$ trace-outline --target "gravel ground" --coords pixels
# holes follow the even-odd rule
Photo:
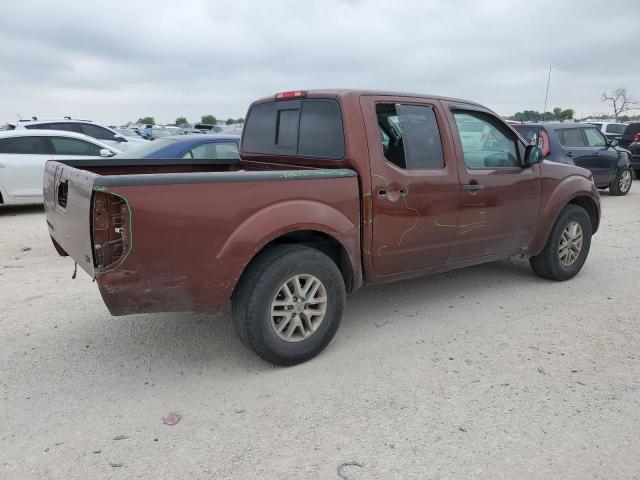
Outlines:
[[[640,337],[638,295],[640,284],[640,185],[624,198],[603,196],[603,220],[584,269],[574,280],[558,284],[536,278],[523,260],[511,260],[360,291],[350,297],[343,324],[332,344],[317,359],[293,368],[273,368],[245,350],[234,337],[228,317],[187,314],[144,315],[110,318],[96,287],[83,271],[71,281],[73,262],[57,256],[49,240],[41,208],[3,208],[0,217],[0,479],[96,479],[105,478],[356,479],[471,478],[477,479],[640,478]],[[183,417],[175,426],[164,425],[162,419],[174,411]]]

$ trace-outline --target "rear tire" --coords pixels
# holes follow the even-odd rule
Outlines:
[[[302,245],[289,244],[275,246],[264,252],[251,263],[242,277],[232,304],[232,312],[234,328],[242,343],[268,362],[278,365],[294,365],[311,359],[323,350],[333,338],[339,326],[343,312],[346,298],[345,286],[340,270],[328,256],[318,250]]]
[[[552,229],[545,247],[539,255],[533,256],[529,259],[532,270],[540,277],[558,281],[568,280],[577,274],[583,266],[589,252],[592,233],[592,227],[590,219],[586,211],[580,206],[569,204],[562,211]]]
[[[635,178],[638,180],[640,180],[640,169],[636,169],[635,171],[634,169],[635,174]]]
[[[609,191],[611,195],[617,196],[621,196],[626,195],[629,191],[631,187],[632,181],[632,174],[631,169],[626,169],[619,172],[609,186]]]

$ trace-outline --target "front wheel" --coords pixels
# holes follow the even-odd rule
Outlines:
[[[571,204],[565,207],[559,216],[550,234],[544,250],[539,254],[530,258],[530,264],[533,271],[539,276],[549,279],[561,281],[570,279],[580,271],[588,255],[592,233],[591,221],[587,213],[582,207]]]
[[[266,361],[279,365],[293,365],[310,359],[322,351],[335,335],[341,319],[346,299],[345,287],[341,272],[331,258],[316,249],[300,245],[290,244],[275,246],[263,253],[251,264],[243,275],[233,301],[232,309],[234,328],[241,341]]]
[[[626,195],[629,191],[631,187],[632,181],[632,174],[630,169],[626,169],[619,172],[616,177],[611,183],[609,187],[609,191],[611,195],[620,196]]]

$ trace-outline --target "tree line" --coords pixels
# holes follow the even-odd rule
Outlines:
[[[199,123],[208,124],[214,124],[218,123],[218,119],[213,115],[207,114],[209,115],[202,115]],[[151,116],[146,116],[138,119],[136,123],[143,125],[152,125],[156,124],[155,118]],[[226,119],[224,122],[227,125],[232,125],[236,124],[241,125],[245,122],[243,117],[235,119],[231,118]],[[177,126],[190,123],[185,116],[179,116],[174,120],[173,124]]]

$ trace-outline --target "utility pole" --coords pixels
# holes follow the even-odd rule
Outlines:
[[[544,107],[543,115],[542,119],[543,121],[545,120],[547,105],[548,96],[550,80],[551,70],[551,65],[549,68],[548,76],[548,80],[546,90],[545,100]]]

